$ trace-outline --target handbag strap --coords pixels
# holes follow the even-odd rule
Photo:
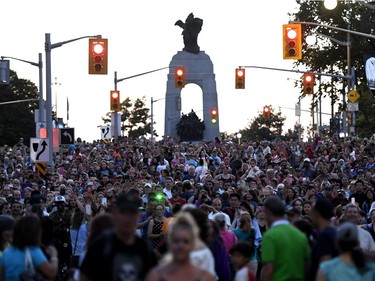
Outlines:
[[[35,271],[35,269],[33,263],[31,254],[29,248],[26,248],[25,251],[25,270],[28,270],[32,272],[33,274]]]
[[[79,226],[77,233],[74,245],[73,252],[73,256],[75,256],[76,249],[78,237],[80,229],[80,228]]]

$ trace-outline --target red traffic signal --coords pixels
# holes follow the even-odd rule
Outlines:
[[[303,93],[306,94],[313,94],[314,92],[314,82],[315,78],[314,74],[309,73],[305,73],[303,76]]]
[[[245,69],[241,68],[237,68],[235,72],[235,89],[245,89]]]
[[[263,116],[265,119],[269,119],[271,116],[271,110],[269,106],[264,106],[263,109]]]
[[[175,70],[175,87],[178,88],[184,88],[185,84],[185,68],[183,67],[177,67]]]
[[[213,124],[217,124],[218,122],[218,112],[216,108],[212,108],[214,109],[211,109],[211,123]]]
[[[302,28],[301,24],[287,24],[283,25],[283,59],[302,59]]]
[[[108,70],[108,40],[106,39],[89,39],[89,74],[107,74]]]
[[[120,96],[120,92],[118,91],[110,91],[110,110],[113,111],[120,111],[121,109]]]

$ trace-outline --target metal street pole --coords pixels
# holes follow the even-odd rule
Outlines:
[[[39,68],[39,99],[38,97],[39,105],[39,121],[41,122],[45,122],[44,106],[43,93],[43,70],[42,53],[39,53],[38,56],[38,63],[17,58],[8,56],[1,56],[1,59],[7,58],[12,59],[30,64]]]
[[[154,125],[153,110],[153,106],[154,100],[153,102],[153,97],[151,97],[151,129],[150,136],[151,134],[150,140],[152,145],[154,141]]]
[[[49,165],[53,166],[54,161],[53,160],[53,134],[52,111],[52,97],[51,91],[52,93],[51,84],[51,50],[55,48],[63,46],[65,44],[73,42],[81,39],[90,38],[101,38],[101,35],[89,36],[85,36],[53,44],[51,44],[50,33],[45,33],[45,45],[46,67],[46,121],[47,133],[49,152]]]

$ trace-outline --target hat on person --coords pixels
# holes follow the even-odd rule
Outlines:
[[[375,203],[374,201],[371,205],[370,209],[368,213],[369,217],[374,210],[375,212]]]
[[[304,162],[310,162],[311,161],[310,158],[306,158],[305,157]]]
[[[357,241],[359,238],[357,225],[354,224],[350,222],[345,222],[338,228],[336,236],[336,240],[342,242],[350,242]]]
[[[116,203],[116,208],[119,210],[128,210],[137,211],[140,209],[141,205],[141,199],[135,194],[131,192],[132,193],[126,193],[125,195],[121,195],[121,196],[117,198]]]
[[[69,184],[74,184],[74,180],[72,179],[68,179],[67,182]]]
[[[337,159],[333,157],[333,158],[330,159],[330,162],[337,162]]]
[[[62,202],[66,204],[66,202],[65,197],[61,195],[57,195],[55,198],[55,202]]]
[[[285,185],[281,183],[277,185],[277,190],[284,189],[285,187]]]
[[[149,183],[147,183],[143,186],[146,187],[152,188],[152,185]]]

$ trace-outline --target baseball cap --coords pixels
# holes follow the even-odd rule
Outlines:
[[[305,157],[304,162],[310,162],[310,158],[306,158]]]
[[[141,199],[136,194],[132,193],[126,193],[125,195],[121,195],[121,196],[117,198],[116,203],[116,208],[119,210],[129,210],[138,211],[141,207]]]
[[[213,220],[218,222],[225,221],[225,215],[221,213],[218,213],[213,216]]]
[[[152,188],[151,187],[153,186],[149,183],[147,183],[143,186],[146,187]]]
[[[357,225],[354,224],[350,222],[345,222],[338,228],[336,236],[336,240],[339,241],[344,242],[348,242],[357,241],[359,238],[358,234],[358,230]]]
[[[64,202],[66,205],[66,202],[65,197],[61,195],[57,195],[55,198],[55,202]]]

